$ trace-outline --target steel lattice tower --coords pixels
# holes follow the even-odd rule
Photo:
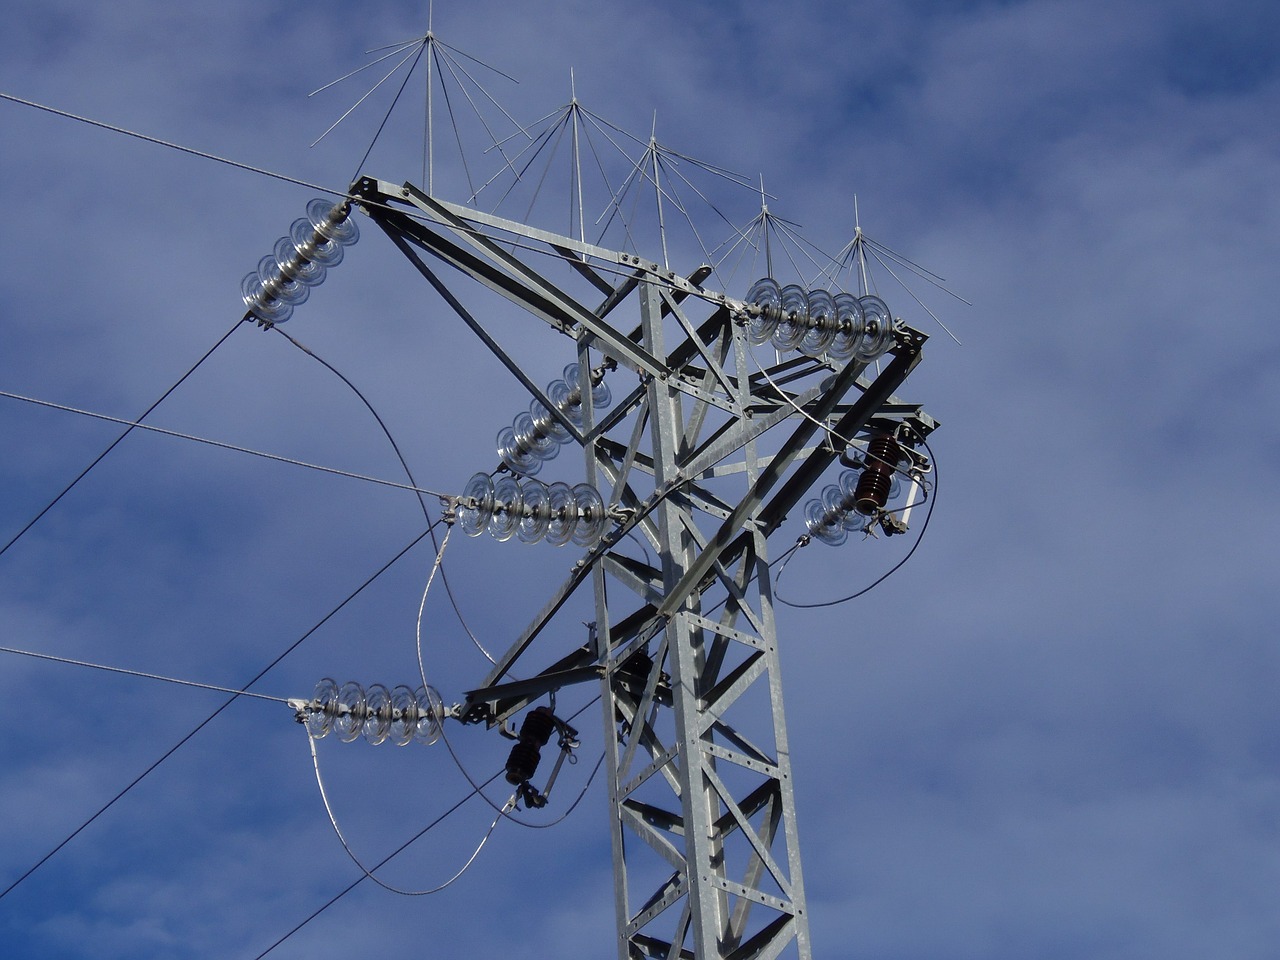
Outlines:
[[[434,198],[415,188],[362,177],[351,195],[502,363],[583,447],[587,481],[601,490],[615,524],[588,552],[461,707],[461,720],[494,725],[507,721],[540,697],[570,684],[598,682],[602,690],[619,957],[735,958],[811,957],[767,547],[770,537],[828,467],[848,454],[844,440],[870,428],[896,430],[922,439],[937,425],[918,406],[898,400],[893,393],[919,361],[926,336],[901,324],[881,365],[796,356],[756,366],[747,332],[752,306],[702,286],[709,267],[683,276],[633,254],[605,249]],[[584,403],[582,427],[571,423],[434,272],[440,262],[457,269],[574,341],[583,396],[603,370],[630,370],[638,384],[601,415]],[[583,644],[526,680],[510,680],[511,668],[588,579],[594,593],[594,622]],[[653,562],[641,561],[614,548],[633,532],[655,549]],[[530,264],[569,263],[577,296]],[[581,289],[598,302],[589,308]]]

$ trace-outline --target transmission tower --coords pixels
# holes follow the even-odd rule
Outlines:
[[[765,280],[742,301],[703,286],[709,266],[682,276],[655,261],[583,242],[432,197],[418,188],[364,177],[354,183],[350,195],[534,399],[542,417],[516,431],[507,461],[516,465],[552,432],[584,450],[586,483],[600,491],[607,521],[599,538],[455,713],[464,723],[505,724],[535,701],[571,684],[598,683],[602,694],[619,958],[772,958],[786,951],[808,960],[811,950],[779,663],[768,540],[827,469],[842,459],[862,485],[808,509],[810,534],[829,540],[832,529],[901,531],[901,515],[884,511],[884,494],[865,493],[895,470],[915,480],[928,462],[911,448],[937,425],[919,408],[894,393],[920,360],[924,334],[882,316],[883,359],[832,360],[828,347],[840,325],[820,292],[798,308],[794,289]],[[573,342],[575,416],[500,346],[436,272],[442,264],[461,272]],[[513,669],[568,600],[590,582],[595,620],[561,658],[515,680]],[[821,349],[757,361],[754,348],[771,335],[786,347],[816,336]],[[635,534],[653,546],[653,559],[641,561],[618,550],[621,539]],[[618,400],[605,412],[586,400],[607,377]],[[459,504],[488,517],[502,505],[463,499]]]

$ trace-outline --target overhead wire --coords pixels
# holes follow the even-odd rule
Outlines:
[[[317,464],[209,438],[164,428],[148,424],[7,391],[0,389],[0,397],[16,400],[47,408],[75,414],[90,418],[132,427],[162,435],[193,442],[320,472],[426,495],[447,498],[449,494],[395,481],[388,480]]]
[[[216,162],[283,182],[301,186],[366,206],[391,210],[416,220],[434,222],[419,213],[407,212],[365,197],[352,194],[349,189],[326,186],[189,147],[6,93],[0,91],[0,98],[94,127]],[[502,241],[515,248],[540,255],[564,259],[563,253],[516,239],[507,238]],[[498,239],[493,233],[483,227],[454,224],[450,228],[485,238]],[[632,270],[608,263],[597,263],[593,266],[599,271],[622,277],[629,276]],[[694,291],[693,295],[713,299],[701,291]],[[655,276],[654,281],[661,283],[661,278]],[[713,172],[718,172],[715,168],[705,165]],[[367,161],[367,154],[361,165]]]
[[[603,762],[605,754],[602,752],[586,782],[575,799],[560,816],[553,820],[541,823],[524,820],[507,812],[484,793],[482,787],[488,784],[478,784],[466,769],[453,747],[442,724],[441,731],[441,738],[459,770],[466,780],[489,806],[506,819],[521,826],[532,829],[546,829],[557,825],[565,820],[577,807],[588,791]],[[567,719],[571,720],[600,700],[601,696],[597,695]]]
[[[346,196],[346,190],[338,190],[196,149],[158,138],[102,121],[76,114],[0,91],[0,99],[5,100],[122,135],[267,177],[340,197]]]
[[[422,642],[422,622],[429,591],[436,575],[442,568],[444,553],[448,545],[453,529],[452,523],[450,524],[441,543],[424,588],[416,619],[415,642],[417,663],[419,667],[420,675],[424,688],[430,686],[426,674],[423,655]]]
[[[835,441],[846,447],[854,445],[854,440],[843,436],[828,424],[816,418],[801,406],[772,379],[767,371],[759,362],[752,351],[747,351],[757,370],[777,393],[782,400],[804,418],[808,420],[819,428],[830,440]],[[892,470],[908,479],[914,479],[909,471],[895,465]],[[924,439],[915,428],[907,424],[908,428]],[[922,482],[922,488],[928,489]]]
[[[591,785],[604,758],[602,754],[578,796],[558,819],[544,823],[532,823],[511,815],[508,805],[498,806],[480,788],[453,747],[442,722],[440,730],[441,737],[451,758],[464,778],[497,813],[500,818],[505,817],[522,826],[539,829],[543,829],[560,823],[575,809]],[[423,592],[416,623],[416,652],[423,688],[429,687],[423,654],[422,635],[422,622],[428,594],[437,571],[442,569],[443,555],[452,532],[451,525],[441,545]],[[597,696],[567,719],[571,720],[601,698]]]
[[[319,791],[332,828],[348,856],[366,877],[385,890],[401,896],[414,897],[432,895],[448,888],[463,875],[479,855],[502,818],[501,812],[493,820],[476,847],[459,870],[441,884],[423,890],[405,890],[384,881],[367,868],[351,848],[337,821],[326,790],[320,768],[315,738],[305,731],[310,747],[310,751]],[[519,794],[514,792],[502,810],[507,810],[514,807]]]
[[[353,382],[336,367],[276,325],[275,330],[296,347],[315,360],[340,379],[359,399],[376,421],[392,448],[414,491],[420,490],[409,464],[387,424],[368,398]],[[450,585],[446,572],[441,570],[441,579],[457,619],[475,646],[488,657],[483,645],[470,628]],[[432,542],[439,554],[441,548],[434,531],[435,525],[420,491],[416,495],[428,527]]]
[[[246,687],[251,685],[263,676],[269,670],[277,664],[282,659],[290,653],[299,644],[309,636],[325,622],[344,606],[360,592],[366,587],[392,564],[411,549],[426,536],[430,534],[433,543],[437,543],[438,553],[436,567],[440,567],[442,581],[446,584],[446,588],[449,592],[450,599],[454,606],[455,612],[457,613],[458,617],[464,628],[482,652],[485,652],[483,648],[470,630],[462,616],[452,592],[449,588],[447,578],[444,576],[443,569],[440,565],[444,548],[444,547],[448,542],[448,535],[446,534],[443,544],[439,544],[437,541],[434,530],[439,521],[433,523],[430,517],[430,513],[427,509],[425,504],[422,500],[422,496],[424,493],[429,495],[440,496],[441,495],[418,487],[403,457],[400,453],[399,449],[389,431],[388,431],[386,426],[366,398],[355,387],[349,380],[329,364],[317,356],[311,351],[297,342],[294,338],[288,336],[288,334],[284,334],[286,338],[293,342],[297,346],[312,356],[336,374],[348,384],[351,388],[356,393],[369,409],[374,416],[378,421],[380,425],[395,449],[397,454],[400,458],[401,462],[404,467],[406,474],[409,478],[410,482],[408,486],[399,484],[395,484],[385,481],[380,481],[373,478],[365,477],[358,475],[350,474],[346,474],[342,471],[330,470],[326,468],[316,466],[295,461],[290,461],[285,458],[279,458],[272,455],[259,453],[260,452],[239,448],[231,447],[228,445],[220,444],[214,441],[207,441],[200,438],[192,437],[183,437],[186,439],[196,440],[200,442],[205,442],[220,446],[226,446],[232,449],[237,449],[241,452],[245,452],[254,455],[265,456],[271,459],[278,459],[283,460],[286,462],[291,462],[314,469],[326,470],[328,472],[332,472],[354,477],[354,478],[359,479],[369,480],[376,483],[384,483],[387,485],[400,487],[413,490],[417,496],[423,508],[424,515],[427,520],[429,525],[426,531],[421,534],[407,547],[398,554],[381,569],[371,578],[363,584],[350,596],[345,600],[334,610],[318,623],[309,631],[300,638],[279,657],[270,664],[247,684]],[[163,146],[193,155],[198,156],[241,169],[251,172],[257,173],[265,176],[286,182],[309,187],[327,193],[333,194],[339,196],[349,196],[345,191],[340,191],[310,183],[270,171],[244,164],[211,154],[190,148],[185,147],[156,138],[151,137],[109,124],[93,120],[64,111],[59,110],[26,100],[6,94],[0,92],[0,98],[6,99],[18,103],[34,107],[41,110],[71,119],[75,120],[97,127],[115,132],[158,145]],[[259,694],[252,693],[246,690],[234,691],[228,688],[219,688],[200,684],[190,683],[191,686],[202,686],[211,689],[221,690],[219,691],[233,693],[232,697],[208,718],[193,730],[177,744],[146,771],[123,791],[119,794],[88,821],[84,824],[61,844],[52,851],[43,859],[32,868],[17,881],[4,891],[0,893],[1,898],[11,890],[27,876],[36,869],[66,843],[87,826],[102,813],[126,793],[144,777],[148,774],[165,759],[170,755],[184,743],[188,740],[206,724],[209,722],[238,697],[243,695],[263,697],[265,699],[280,699],[278,698],[269,698]],[[129,423],[125,421],[115,421],[122,423],[128,423],[128,429],[105,451],[101,454],[97,460],[90,464],[88,468],[78,477],[52,502],[25,528],[7,544],[2,548],[0,548],[0,555],[1,555],[10,548],[13,544],[19,538],[35,523],[56,503],[90,470],[117,444],[133,429],[137,427],[142,427],[145,429],[156,429],[157,432],[168,433],[170,431],[163,431],[158,428],[151,428],[142,424],[140,421],[144,419],[150,412],[172,392],[182,381],[181,380],[176,384],[150,408],[136,421]],[[362,872],[362,876],[316,911],[300,924],[292,929],[284,936],[256,958],[256,960],[260,960],[275,949],[278,946],[284,942],[295,933],[304,926],[338,900],[343,896],[366,878],[374,879],[375,882],[382,883],[377,877],[374,877],[371,871],[365,869],[353,855],[352,857],[353,861],[357,863],[357,865],[361,867]],[[421,831],[395,851],[387,857],[374,866],[371,870],[376,870],[378,869],[424,833],[437,824],[457,809],[464,803],[477,793],[479,793],[488,803],[488,799],[483,792],[482,788],[487,786],[499,775],[496,774],[483,784],[475,784],[468,775],[468,780],[471,784],[473,788],[473,792],[466,797],[465,797],[451,808],[435,820]],[[911,554],[919,544],[920,541],[923,537],[925,528],[927,528],[929,520],[932,514],[933,505],[933,501],[931,497],[930,507],[928,511],[919,536],[915,544],[905,558],[887,574],[886,574],[870,586],[874,587],[886,577],[893,572],[910,558]],[[799,606],[803,607],[814,606],[826,606],[833,605],[837,603],[841,603],[867,592],[865,591],[872,588],[869,587],[848,597],[843,599],[820,604],[800,604],[792,603],[780,597],[777,597],[780,601],[792,606]],[[587,785],[579,795],[578,799],[574,801],[574,802],[564,816],[567,816],[577,804],[581,800],[595,775],[604,759],[603,753],[599,761],[598,761],[595,768],[587,782]],[[774,560],[769,566],[772,566],[778,563],[783,563],[783,570],[785,570],[786,563],[798,548],[801,544],[797,544],[793,546],[780,557]],[[64,661],[66,662],[75,663],[79,665],[111,670],[115,672],[128,673],[132,673],[131,671],[117,670],[114,668],[103,667],[100,665],[84,663],[76,661]],[[494,820],[485,836],[485,840],[481,841],[480,847],[483,847],[485,841],[487,841],[488,837],[492,832],[494,828],[501,818],[502,810],[499,810],[500,815]],[[175,679],[163,677],[156,675],[134,674],[140,676],[146,676],[155,679],[178,683],[185,683],[185,681],[173,680]],[[536,824],[526,823],[516,818],[511,818],[523,825],[533,827],[539,827],[548,826],[551,824]],[[35,654],[29,654],[28,652],[24,651],[13,650],[8,648],[0,648],[6,652],[17,653],[22,653],[37,656],[42,656]],[[360,164],[360,168],[362,168],[372,149],[373,145],[371,142],[369,151],[366,151],[365,155]],[[463,868],[465,870],[479,852],[480,848],[478,847],[476,851],[471,858]],[[378,134],[375,134],[374,140],[376,141],[378,135],[380,135],[387,119],[384,117],[382,126],[379,127]],[[689,216],[688,213],[677,203],[677,207],[685,216],[687,220]],[[546,253],[546,251],[539,248],[529,247],[528,249],[538,252]],[[595,699],[582,708],[584,710],[592,704],[599,700],[598,695]],[[446,744],[449,748],[449,752],[453,754],[452,746],[446,737]],[[830,434],[834,436],[834,432],[832,431],[824,425],[821,426]],[[330,811],[331,820],[333,824],[336,832],[337,830],[337,826],[336,821],[333,821],[332,814]],[[424,674],[424,680],[425,678],[425,670],[423,670],[421,660],[421,655],[419,652],[420,662],[420,669]],[[312,741],[312,746],[313,760],[315,757],[314,741]],[[195,368],[193,366],[192,371],[189,371],[187,375],[184,375],[183,380],[193,372]],[[433,568],[431,576],[434,577],[437,568]],[[319,768],[317,762],[317,777],[319,781]],[[325,798],[326,810],[329,806],[327,798]],[[602,266],[607,270],[611,269],[607,264]],[[403,90],[403,85],[401,91],[397,93],[397,99],[399,98],[400,94]],[[477,228],[475,232],[480,233],[485,232]],[[56,660],[61,658],[46,657],[46,659],[52,659]],[[323,784],[321,784],[322,797],[324,792]],[[228,331],[228,334],[223,337],[224,341],[231,331]],[[780,570],[778,579],[780,580],[782,571]],[[764,378],[769,379],[768,375],[766,372]],[[928,448],[927,441],[924,445],[927,450]],[[420,49],[417,54],[420,56],[422,51]],[[223,341],[218,341],[220,343],[215,345],[214,350],[219,344]],[[342,839],[342,836],[339,830],[339,838]],[[343,846],[346,847],[346,843],[343,839]],[[27,398],[17,397],[17,399],[29,399]],[[104,417],[101,419],[115,419],[113,418],[108,418]],[[936,473],[935,475],[935,489],[936,487]],[[352,853],[348,847],[348,854]],[[430,585],[430,579],[428,582],[428,588]],[[449,883],[454,882],[451,878]],[[793,401],[791,405],[796,406]],[[178,436],[183,436],[178,434],[172,434]],[[806,411],[801,410],[802,414]],[[409,72],[412,73],[412,67]],[[277,326],[275,329],[280,330]],[[490,656],[487,653],[486,651],[486,656]],[[408,78],[406,75],[406,83]],[[198,362],[196,366],[200,366]],[[785,393],[781,395],[785,397]],[[791,402],[789,398],[787,398],[789,402]],[[204,357],[200,362],[203,362]],[[83,412],[81,411],[73,411],[76,412]],[[932,456],[932,451],[929,452]],[[425,593],[424,595],[424,602],[425,600]],[[455,755],[455,762],[457,759]],[[390,112],[388,111],[388,117]],[[283,331],[280,331],[283,335]],[[796,409],[799,409],[798,405]],[[421,616],[421,610],[419,615]],[[921,437],[923,443],[923,436],[922,438]],[[582,712],[580,709],[579,713]],[[210,353],[212,353],[211,349]],[[492,657],[490,657],[491,661]],[[394,101],[393,106],[394,108]]]
[[[221,447],[261,457],[377,483],[409,489],[417,495],[425,517],[429,525],[426,530],[345,600],[244,686],[250,686],[263,676],[340,609],[425,536],[430,534],[432,541],[437,542],[434,530],[438,522],[431,522],[430,513],[422,499],[423,493],[440,497],[445,495],[419,487],[394,437],[377,411],[360,390],[339,370],[277,326],[272,327],[297,347],[315,359],[337,376],[356,394],[373,416],[391,444],[410,482],[407,486],[304,462],[207,439],[151,427],[141,422],[184,381],[248,317],[238,321],[200,360],[139,417],[134,421],[128,421],[4,392],[0,394],[21,400],[120,423],[126,426],[125,431],[87,467],[7,544],[0,549],[0,556],[6,551],[37,522],[132,431],[140,427],[168,435]],[[208,717],[194,728],[129,784],[56,846],[0,894],[1,899],[15,888],[117,802],[240,696],[245,695],[286,702],[283,698],[270,698],[244,689],[236,690],[169,678],[158,675],[130,671],[8,648],[0,648],[6,652],[23,653],[45,659],[91,667],[160,680],[231,693],[231,697]],[[1,98],[95,127],[189,154],[276,179],[339,196],[348,196],[347,192],[336,190],[201,151],[100,121],[95,120],[0,92]],[[441,576],[460,623],[481,652],[492,661],[492,656],[487,652],[466,623],[444,573],[441,568]],[[459,873],[437,889],[441,889],[453,882],[473,862],[500,819],[501,815],[496,817],[480,844]],[[264,956],[347,892],[344,891],[331,900],[260,955]],[[357,167],[357,176],[367,159],[390,114],[389,109],[387,114]],[[448,541],[447,533],[443,544],[437,543],[438,550],[437,563],[432,572],[433,578]],[[585,793],[595,775],[594,770],[583,791],[566,812],[565,816],[574,809]],[[352,858],[367,876],[381,884],[353,855]],[[404,83],[393,100],[392,108],[403,92]],[[411,842],[432,827],[433,823],[407,842]],[[372,869],[377,869],[391,857],[387,857]],[[597,772],[603,759],[603,754],[595,766]],[[337,825],[330,810],[331,821],[337,831]],[[480,792],[480,785],[473,784],[474,792]],[[339,831],[344,847],[351,853]],[[424,46],[417,51],[417,56],[421,56]],[[524,824],[528,826],[549,826],[545,825]],[[324,803],[329,810],[327,797]],[[456,806],[440,818],[452,812]],[[321,783],[322,797],[325,792]]]
[[[835,600],[811,603],[789,601],[781,593],[781,581],[790,557],[806,541],[802,538],[774,562],[787,558],[780,568],[776,579],[775,600],[794,608],[819,608],[837,605],[861,597],[884,581],[909,561],[923,539],[934,509],[938,479],[937,462],[923,434],[908,423],[903,424],[915,434],[929,454],[932,465],[932,489],[920,483],[929,505],[915,541],[909,551],[886,572],[867,586],[847,596]],[[842,436],[826,424],[809,414],[776,384],[761,364],[756,360],[753,352],[748,351],[758,371],[786,403],[821,429],[829,437],[846,446],[851,445],[853,441]],[[901,468],[894,466],[895,472],[906,473]]]
[[[69,665],[72,665],[139,678],[155,680],[183,686],[220,692],[281,703],[288,703],[288,699],[259,693],[243,689],[232,688],[107,665],[94,663],[50,654],[4,646],[0,646],[0,652]]]
[[[363,872],[359,877],[332,897],[265,950],[253,959],[261,960],[290,938],[322,913],[341,899],[369,877]],[[426,833],[459,809],[478,792],[479,787],[473,787],[473,791],[462,798],[373,866],[371,870],[378,870]],[[498,772],[491,777],[481,786],[486,786],[502,774]]]
[[[557,825],[565,820],[576,808],[585,796],[597,775],[606,755],[602,751],[586,781],[576,798],[570,803],[563,814],[554,820],[544,823],[535,823],[523,820],[508,813],[506,818],[522,826],[533,829],[545,829]],[[479,785],[470,775],[456,754],[444,728],[442,727],[441,738],[463,776],[473,788],[473,795],[479,794],[492,809],[501,810],[482,790],[491,780]],[[565,719],[565,722],[571,722],[602,699],[602,695],[598,694]],[[802,544],[797,543],[767,565],[770,569],[787,560]],[[732,599],[732,595],[727,595],[705,611],[707,615],[713,613]]]
[[[21,529],[8,540],[0,549],[1,557],[33,527],[96,466],[122,442],[136,427],[142,421],[162,403],[204,363],[231,335],[247,319],[247,315],[235,322],[219,340],[133,422],[121,433]]]
[[[787,606],[802,609],[817,609],[835,606],[859,598],[878,586],[895,573],[909,561],[924,538],[935,506],[938,484],[938,471],[936,458],[924,437],[917,432],[920,442],[928,452],[933,463],[933,491],[929,498],[929,505],[915,541],[907,553],[886,572],[866,586],[846,596],[832,600],[817,602],[797,602],[786,599],[781,593],[781,583],[786,564],[780,569],[776,580],[775,599]],[[792,552],[801,544],[797,543]]]
[[[0,91],[0,99],[5,100],[111,132],[226,165],[238,169],[340,198],[354,201],[367,206],[380,207],[400,213],[404,211],[350,193],[349,189],[326,186],[196,149],[33,101]],[[548,251],[539,246],[509,241],[516,247],[535,253],[562,258],[560,254]],[[479,236],[490,237],[490,233],[478,227],[459,227],[454,228]],[[597,268],[619,275],[626,275],[629,271],[604,264]],[[421,214],[407,213],[412,219],[426,220]],[[360,165],[367,161],[367,154]]]
[[[174,753],[184,745],[243,694],[237,691],[221,705],[185,735],[122,789],[0,893],[0,900],[6,896],[140,783]],[[361,584],[336,606],[240,688],[246,690],[263,677],[347,605],[428,535],[429,530],[424,530]]]
[[[346,191],[334,189],[285,175],[209,153],[137,132],[132,130],[72,113],[22,98],[0,92],[0,99],[5,99],[18,104],[32,107],[36,109],[69,119],[84,123],[90,126],[116,133],[129,137],[172,149],[191,155],[200,157],[224,164],[235,168],[258,174],[274,179],[317,190],[321,192],[337,196],[350,198],[350,194]],[[433,542],[439,546],[435,536],[435,527],[438,522],[431,522],[430,514],[421,498],[424,493],[437,496],[444,496],[433,491],[429,491],[418,486],[407,463],[396,442],[385,423],[372,405],[359,389],[344,375],[338,370],[311,350],[303,345],[293,337],[281,330],[278,326],[273,326],[275,330],[283,335],[297,347],[311,356],[340,378],[359,398],[365,405],[376,419],[392,446],[411,483],[407,487],[417,495],[429,525],[424,533],[420,535],[407,547],[368,581],[367,581],[342,603],[291,646],[281,655],[250,681],[245,687],[250,686],[264,675],[299,644],[309,636],[356,595],[367,586],[388,567],[419,542],[425,536],[430,535]],[[118,421],[126,424],[126,430],[96,459],[65,489],[48,505],[21,531],[6,545],[0,549],[0,556],[6,551],[50,509],[102,459],[134,429],[141,427],[145,429],[154,429],[155,432],[166,433],[199,442],[205,442],[217,446],[223,446],[253,455],[294,463],[296,465],[347,475],[357,479],[365,479],[375,482],[381,482],[374,478],[367,478],[360,475],[354,475],[343,472],[321,467],[299,461],[295,461],[273,455],[251,450],[247,448],[238,448],[228,444],[223,444],[217,441],[211,441],[189,435],[182,435],[172,431],[166,431],[159,428],[150,428],[142,422],[147,416],[183,382],[184,382],[205,359],[241,324],[249,318],[246,316],[237,322],[209,352],[190,370],[158,400],[135,421]],[[54,855],[72,839],[86,828],[131,790],[178,749],[194,736],[201,729],[210,722],[239,696],[244,695],[249,691],[243,690],[234,691],[229,688],[224,688],[225,692],[229,692],[233,694],[231,698],[171,748],[133,781],[115,796],[47,854],[6,889],[0,892],[0,899],[22,882],[44,863]],[[441,570],[441,579],[444,584],[460,623],[478,648],[492,661],[492,656],[487,652],[471,630],[462,614],[443,570]],[[603,760],[603,754],[601,760],[597,762],[596,767],[579,797],[570,807],[570,812],[582,798],[599,768],[600,764]],[[114,418],[91,414],[87,412],[63,407],[71,412],[78,412],[103,419],[114,420]],[[545,250],[531,245],[519,244],[533,252],[548,254]],[[537,827],[544,827],[552,824],[535,824],[525,823],[517,819],[516,822],[521,822],[524,826]],[[12,395],[14,399],[20,399],[43,404],[44,402],[16,395]],[[372,149],[373,143],[371,142],[370,147],[361,161],[360,167],[362,167]],[[475,233],[487,235],[484,230],[477,228],[471,228]],[[623,271],[604,265],[605,269],[611,269],[615,272],[623,273]],[[375,142],[382,129],[382,125],[374,138]],[[403,84],[401,90],[397,94],[397,99],[403,90]],[[154,679],[170,679],[157,676]],[[370,202],[357,197],[364,203]],[[383,127],[387,119],[384,116]],[[54,407],[59,405],[46,404]],[[421,54],[421,48],[417,53]],[[395,486],[403,485],[387,484]],[[468,781],[472,779],[468,776]]]

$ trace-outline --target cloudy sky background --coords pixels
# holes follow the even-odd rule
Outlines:
[[[529,123],[568,100],[570,66],[582,102],[622,126],[680,150],[766,182],[771,208],[829,251],[852,234],[854,194],[867,233],[941,275],[972,307],[918,282],[912,287],[964,341],[957,347],[900,288],[881,287],[895,312],[933,337],[903,393],[937,416],[938,509],[912,562],[865,598],[830,610],[780,610],[779,631],[815,957],[1264,958],[1280,943],[1280,741],[1275,560],[1279,341],[1275,331],[1280,16],[1244,2],[796,3],[502,4],[483,0],[436,9],[438,36],[521,81],[485,81],[514,117]],[[2,645],[235,688],[255,675],[423,530],[421,510],[408,494],[137,431],[0,559]],[[316,192],[1,102],[0,155],[6,224],[0,265],[0,389],[127,418],[143,411],[241,316],[238,284]],[[38,958],[256,957],[360,875],[334,839],[315,787],[305,737],[283,704],[240,699],[0,902],[5,955]],[[7,0],[0,91],[342,190],[382,115],[364,108],[314,150],[307,147],[365,87],[306,94],[365,62],[364,50],[424,32],[425,4],[217,4],[191,9],[141,0],[99,5]],[[490,437],[524,405],[518,389],[366,220],[363,237],[286,328],[358,384],[384,418],[424,487],[452,492],[494,461]],[[565,823],[542,831],[501,824],[471,870],[443,894],[410,900],[362,884],[270,954],[423,949],[442,955],[610,956],[613,926],[604,790],[597,781]],[[224,702],[224,695],[3,654],[0,887],[6,887]],[[399,465],[372,418],[342,383],[282,338],[244,325],[151,418],[161,426],[398,481]],[[415,677],[414,620],[433,551],[420,545],[254,687],[275,697],[307,696],[319,676],[399,684]],[[376,861],[470,791],[442,745],[400,749],[321,742],[326,781],[354,847]],[[0,541],[8,540],[119,433],[116,426],[0,398]],[[477,540],[450,544],[449,580],[476,636],[501,650],[575,558],[554,548]],[[872,543],[800,551],[781,581],[784,597],[826,600],[872,581],[904,548]],[[389,867],[388,882],[421,889],[451,877],[487,829],[493,812],[474,799]],[[434,586],[424,640],[435,683],[450,701],[484,675],[484,664]],[[398,111],[365,170],[390,181],[419,178],[421,116]],[[480,778],[499,770],[506,749],[490,732],[456,729],[458,757]],[[600,720],[584,712],[582,761],[567,773],[545,821],[581,792],[600,749]],[[536,380],[556,377],[567,348],[540,331],[527,344]],[[442,156],[436,192],[464,200],[460,169]],[[511,339],[523,328],[495,308],[491,322]],[[740,296],[755,277],[739,272],[726,292]]]

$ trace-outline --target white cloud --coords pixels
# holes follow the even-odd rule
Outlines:
[[[572,65],[584,104],[646,135],[656,107],[660,140],[752,177],[763,170],[774,208],[827,248],[850,236],[855,191],[868,232],[943,275],[975,308],[914,288],[966,341],[959,349],[881,272],[890,306],[934,337],[905,391],[944,421],[934,441],[943,483],[928,537],[905,569],[862,600],[827,611],[779,613],[816,954],[1113,957],[1269,957],[1278,922],[1266,895],[1277,879],[1272,543],[1276,459],[1273,299],[1276,67],[1258,48],[1266,18],[1245,5],[1210,16],[1193,3],[847,4],[808,2],[633,10],[584,3],[436,10],[440,37],[522,80],[494,84],[525,123],[567,100]],[[133,436],[0,562],[4,643],[235,687],[284,650],[421,529],[412,497],[156,436]],[[0,112],[10,241],[0,268],[0,388],[128,417],[138,414],[224,332],[238,313],[238,282],[302,210],[310,191],[3,103]],[[255,955],[358,875],[328,831],[301,734],[283,704],[238,702],[0,904],[5,939],[28,958]],[[183,12],[140,0],[107,8],[21,3],[9,14],[1,90],[341,189],[385,107],[359,113],[313,151],[307,148],[364,81],[307,100],[306,92],[360,64],[363,50],[425,29],[418,6],[312,4],[305,13],[240,4]],[[426,488],[452,490],[493,459],[491,437],[522,406],[521,393],[372,227],[286,329],[366,390]],[[471,872],[444,895],[406,901],[362,885],[278,952],[429,942],[450,955],[517,950],[598,957],[613,929],[602,783],[566,823],[547,832],[501,826]],[[2,888],[222,702],[221,695],[9,657],[3,681],[11,741],[0,803],[20,837],[0,861]],[[278,336],[243,328],[153,418],[162,425],[399,481],[401,468],[368,413],[334,377]],[[396,683],[414,680],[413,623],[433,551],[425,544],[329,622],[258,685],[273,696],[305,696],[320,676]],[[365,850],[386,850],[468,790],[444,752],[323,744],[344,819]],[[115,428],[1,399],[0,530],[15,532],[113,438]],[[455,539],[450,579],[477,635],[500,650],[574,558],[545,548]],[[822,600],[870,581],[906,550],[900,543],[800,550],[783,581],[783,595]],[[426,621],[427,664],[454,699],[485,669],[436,585]],[[394,868],[407,885],[456,870],[490,819],[476,804]],[[563,363],[563,345],[468,288],[466,301],[549,380]],[[408,108],[368,169],[379,176],[418,178],[421,117]],[[459,752],[486,777],[506,747],[484,731],[461,730]],[[589,710],[566,802],[598,755],[600,722]],[[442,150],[441,181],[461,182]]]

